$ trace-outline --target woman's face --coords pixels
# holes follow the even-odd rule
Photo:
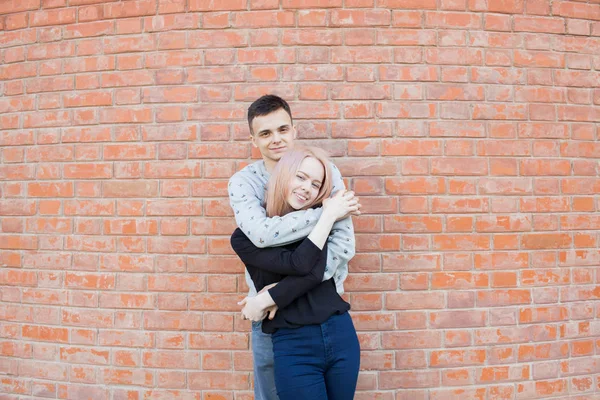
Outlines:
[[[313,157],[305,157],[295,175],[293,176],[288,189],[287,202],[294,210],[298,210],[309,207],[313,204],[319,193],[324,177],[324,168],[320,161]]]

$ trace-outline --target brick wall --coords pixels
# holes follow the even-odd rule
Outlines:
[[[246,293],[242,266],[229,247],[228,236],[235,226],[226,197],[227,178],[253,158],[244,117],[249,102],[271,91],[290,100],[302,139],[327,148],[364,205],[364,215],[355,219],[358,252],[345,285],[363,350],[358,400],[407,400],[594,399],[600,397],[600,143],[600,5],[598,1],[518,0],[176,0],[105,1],[91,0],[8,0],[0,3],[0,143],[1,147],[0,184],[0,399],[252,399],[248,322],[241,320],[236,303]]]

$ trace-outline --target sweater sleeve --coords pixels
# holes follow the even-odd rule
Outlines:
[[[347,276],[348,272],[348,262],[355,254],[355,240],[354,229],[351,217],[350,216],[342,220],[336,222],[333,226],[328,239],[327,266],[323,281],[334,277],[339,294],[343,294],[343,282]],[[335,165],[332,164],[332,180],[335,191],[340,190],[344,190],[345,186],[340,172]]]
[[[312,289],[320,284],[321,284],[325,270],[327,258],[327,243],[320,252],[319,256],[310,272],[304,276],[287,276],[273,288],[269,289],[269,293],[279,309],[283,309],[299,297],[305,294]]]
[[[256,247],[262,248],[285,245],[302,239],[308,236],[316,224],[322,212],[321,208],[298,211],[292,212],[281,217],[267,217],[265,209],[261,202],[262,196],[258,196],[258,191],[264,192],[265,187],[256,187],[257,183],[246,176],[240,171],[232,176],[229,181],[229,201],[234,214],[237,225]]]
[[[322,251],[308,238],[304,239],[296,249],[291,250],[281,247],[263,248],[263,249],[256,247],[244,233],[238,227],[231,236],[231,246],[245,264],[267,271],[283,275],[294,275],[301,276],[309,274],[320,256]]]

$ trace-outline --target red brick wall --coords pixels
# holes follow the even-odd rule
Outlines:
[[[0,216],[0,399],[58,398],[65,399],[252,399],[248,322],[240,320],[236,303],[246,293],[242,267],[228,245],[228,234],[235,228],[226,197],[227,178],[251,159],[245,115],[248,104],[262,93],[275,92],[291,101],[301,138],[330,149],[350,186],[361,196],[365,215],[355,219],[358,249],[346,286],[363,351],[358,400],[589,399],[600,397],[600,196],[600,5],[598,0],[149,0],[116,2],[92,0],[16,0],[0,2],[0,146]]]

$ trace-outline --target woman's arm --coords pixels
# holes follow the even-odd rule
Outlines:
[[[321,251],[312,241],[305,239],[295,250],[290,250],[282,247],[264,248],[257,248],[246,235],[239,228],[234,231],[231,237],[231,246],[243,262],[247,265],[277,274],[302,276],[308,274],[313,267]]]
[[[288,285],[281,286],[278,284],[268,290],[266,290],[254,297],[245,297],[239,304],[245,306],[242,310],[243,315],[247,318],[254,321],[259,321],[264,319],[268,308],[276,305],[279,309],[283,309],[299,297],[317,286],[322,282],[327,260],[327,244],[325,243],[319,257],[310,273],[304,276],[290,276],[283,278]],[[271,318],[275,315],[273,311]],[[284,288],[289,286],[289,290]]]
[[[326,249],[325,245],[331,229],[336,220],[343,218],[351,212],[357,211],[359,207],[358,202],[352,193],[344,193],[340,191],[327,201],[323,208],[323,212],[316,225],[304,242],[312,242],[314,246],[321,250]],[[274,290],[273,294],[283,299],[277,304],[280,309],[283,308],[283,304],[287,305],[296,298],[277,291],[276,287],[251,298],[247,297],[239,303],[245,306],[241,312],[248,318],[254,320],[262,320],[265,315],[264,309],[276,305],[276,303],[270,292]],[[321,282],[325,271],[326,261],[326,254],[318,264],[321,268],[316,268],[317,264],[312,264],[316,267],[311,269],[311,277],[308,279],[303,279],[302,283],[308,287],[307,291]],[[277,248],[273,248],[269,250],[277,250]],[[259,252],[262,251],[268,249],[260,249]],[[298,251],[299,247],[294,251]]]
[[[336,208],[329,207],[330,212],[323,212],[317,224],[309,236],[293,251],[279,247],[259,249],[237,228],[232,236],[231,243],[233,248],[245,264],[257,268],[279,273],[285,275],[287,271],[296,271],[308,269],[308,274],[304,274],[297,282],[298,286],[288,292],[277,290],[277,287],[259,294],[254,297],[247,297],[237,304],[243,305],[242,313],[244,317],[254,321],[259,321],[264,319],[266,315],[266,309],[275,305],[282,308],[292,302],[301,293],[305,293],[322,282],[327,260],[326,241],[330,230],[336,220],[336,216],[340,214],[350,206],[346,206],[350,196],[345,197],[340,193],[333,197],[337,200],[332,204],[340,206]],[[275,297],[277,304],[271,294],[272,289]],[[292,275],[287,278],[294,278]]]

